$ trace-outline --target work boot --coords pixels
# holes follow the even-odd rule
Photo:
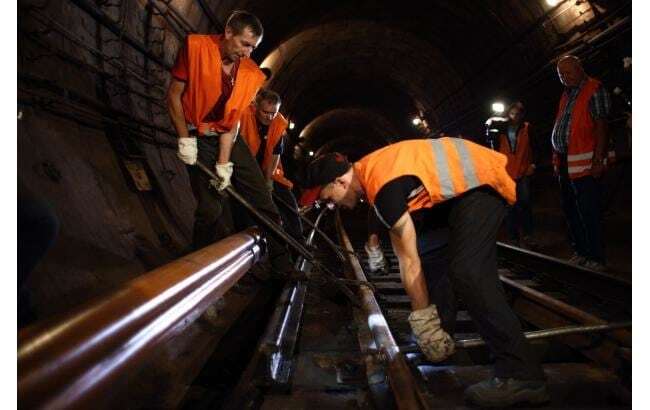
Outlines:
[[[494,377],[470,386],[464,392],[465,399],[473,403],[483,407],[507,407],[519,403],[541,404],[550,400],[547,390],[545,381],[538,381],[518,380],[511,378],[505,378]]]
[[[587,259],[583,265],[583,267],[597,272],[604,272],[607,270],[606,266],[602,263],[595,261],[596,260]]]
[[[583,256],[576,253],[574,253],[571,258],[567,259],[567,263],[578,266],[582,266],[586,262],[586,258]]]

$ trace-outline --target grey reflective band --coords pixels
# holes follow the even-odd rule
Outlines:
[[[458,139],[451,139],[455,146],[460,158],[464,179],[467,184],[467,190],[472,189],[480,185],[479,181],[475,173],[474,164],[466,145],[464,140]]]
[[[390,229],[392,228],[385,220],[381,215],[379,211],[375,205],[373,205],[373,208],[377,217],[382,224],[387,228]]]
[[[440,189],[440,195],[445,199],[449,199],[455,197],[455,191],[451,180],[447,157],[441,142],[437,140],[431,139],[428,141],[430,141],[433,151],[436,168],[438,174]]]

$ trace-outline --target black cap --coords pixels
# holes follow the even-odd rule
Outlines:
[[[337,152],[322,155],[317,158],[308,165],[306,175],[306,181],[307,187],[323,186],[333,181],[338,177],[344,174],[350,169],[351,165],[348,161],[345,156]]]

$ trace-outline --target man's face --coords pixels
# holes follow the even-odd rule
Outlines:
[[[320,199],[327,202],[333,202],[336,204],[349,209],[353,209],[358,202],[359,196],[354,190],[350,188],[350,184],[338,177],[334,182],[328,184],[321,190]]]
[[[523,116],[523,112],[520,106],[516,105],[515,105],[508,111],[508,116],[512,122],[516,123],[520,122]]]
[[[279,103],[275,104],[271,102],[266,100],[262,100],[257,104],[256,111],[256,117],[258,122],[264,125],[268,126],[273,120],[277,115],[279,111],[280,105]]]
[[[577,87],[583,79],[585,74],[582,68],[578,62],[570,59],[566,59],[559,62],[557,66],[557,70],[560,81],[567,87]]]
[[[226,27],[225,32],[225,42],[224,49],[226,55],[221,57],[225,57],[235,62],[242,58],[250,56],[254,49],[258,46],[261,41],[261,37],[256,35],[251,31],[250,27],[246,27],[240,34],[234,34],[234,31],[230,27]]]

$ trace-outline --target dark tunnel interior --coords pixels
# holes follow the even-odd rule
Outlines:
[[[632,55],[632,0],[488,0],[424,1],[348,0],[342,1],[242,0],[18,0],[18,122],[17,169],[19,197],[39,198],[56,218],[56,238],[44,258],[19,276],[19,302],[28,305],[25,323],[46,320],[74,309],[94,298],[118,290],[125,283],[191,252],[196,202],[186,167],[177,157],[177,136],[166,105],[171,70],[187,34],[223,33],[226,19],[235,10],[246,10],[258,16],[264,27],[263,39],[250,58],[273,73],[265,86],[281,95],[280,111],[289,122],[281,163],[297,197],[302,191],[306,164],[323,153],[342,152],[353,162],[380,148],[399,141],[444,136],[461,137],[485,145],[485,120],[495,115],[491,104],[523,102],[537,169],[531,181],[536,234],[542,252],[561,259],[571,257],[556,179],[553,175],[551,136],[563,88],[556,70],[557,58],[568,53],[580,57],[587,73],[603,82],[613,97],[609,125],[609,151],[615,152],[618,165],[605,175],[604,220],[609,265],[616,276],[631,278],[631,228],[632,222],[631,129],[625,125],[631,115],[632,79],[623,61]],[[134,400],[144,400],[154,407],[175,407],[223,335],[192,323],[177,328],[186,335],[175,345],[157,353],[160,360],[132,393]],[[187,359],[182,371],[168,364]],[[157,396],[156,389],[167,382],[168,391]],[[243,308],[232,316],[249,312]]]

